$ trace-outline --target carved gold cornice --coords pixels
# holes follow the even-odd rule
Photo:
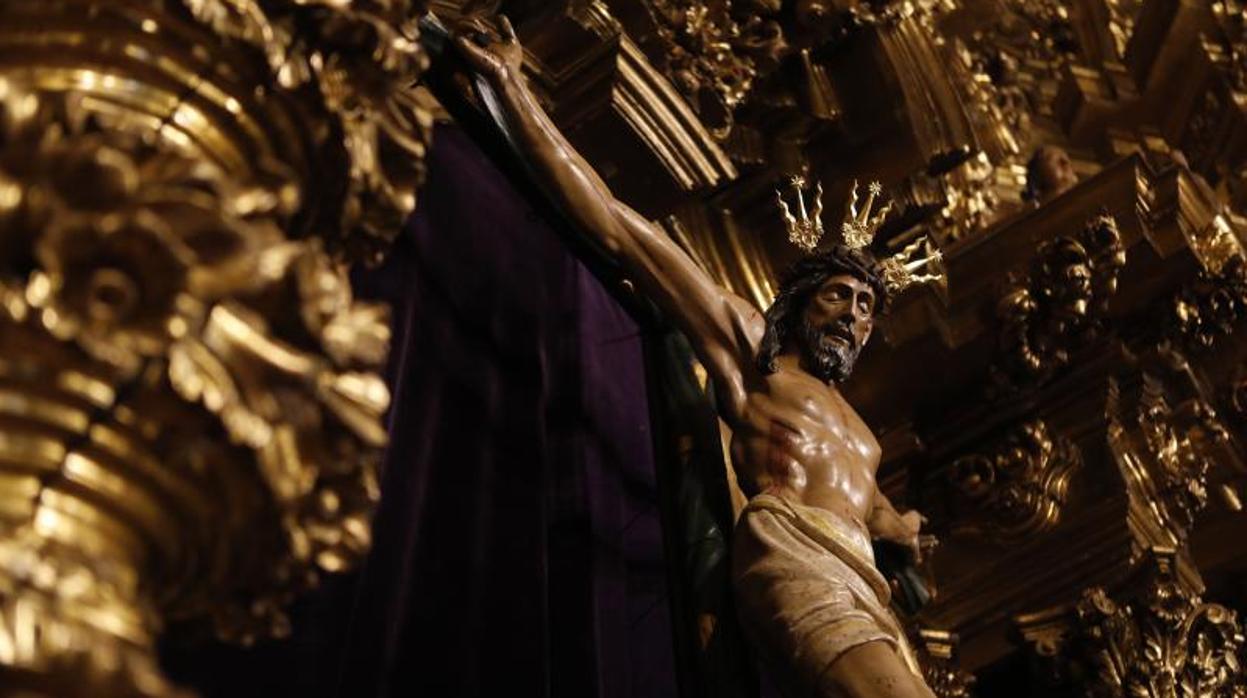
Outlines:
[[[565,45],[547,47],[539,35],[530,42],[527,63],[538,85],[549,92],[554,103],[554,116],[561,126],[573,132],[605,111],[614,115],[680,192],[694,192],[714,187],[736,178],[737,171],[733,163],[674,85],[651,64],[635,41],[625,33],[605,2],[598,1],[568,11],[556,20],[564,30],[560,44],[572,41],[593,48],[572,56]]]
[[[735,177],[737,173],[729,158],[709,138],[700,120],[692,117],[683,101],[672,98],[669,87],[643,58],[639,48],[626,36],[620,40],[619,68],[624,88],[616,95],[615,106],[622,118],[638,132],[649,136],[646,141],[657,149],[657,153],[683,190],[692,190],[715,186]]]

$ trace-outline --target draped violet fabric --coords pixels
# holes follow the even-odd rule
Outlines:
[[[385,268],[361,275],[360,290],[393,302],[395,335],[391,372],[395,406],[390,416],[390,446],[372,556],[360,576],[339,686],[341,696],[669,696],[676,690],[655,482],[653,449],[640,333],[637,326],[468,137],[452,126],[436,133],[421,207]]]

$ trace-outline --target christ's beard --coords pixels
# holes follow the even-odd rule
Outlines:
[[[855,365],[860,349],[854,342],[845,343],[834,338],[826,327],[818,327],[804,320],[801,324],[801,344],[808,370],[816,377],[826,383],[841,383],[848,379]]]

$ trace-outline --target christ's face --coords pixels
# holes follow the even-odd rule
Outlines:
[[[868,340],[873,329],[874,315],[877,300],[870,284],[850,274],[839,274],[829,278],[808,301],[802,313],[800,331],[802,357],[806,370],[827,383],[839,383],[847,379],[851,373],[861,350]]]

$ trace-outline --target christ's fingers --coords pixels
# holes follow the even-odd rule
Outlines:
[[[505,42],[510,43],[517,41],[516,33],[514,28],[508,17],[505,15],[498,15],[498,22],[501,32],[502,37]]]
[[[496,66],[496,58],[489,52],[483,48],[471,37],[462,35],[456,38],[457,45],[462,53],[468,60],[472,67],[479,71],[493,70]]]

